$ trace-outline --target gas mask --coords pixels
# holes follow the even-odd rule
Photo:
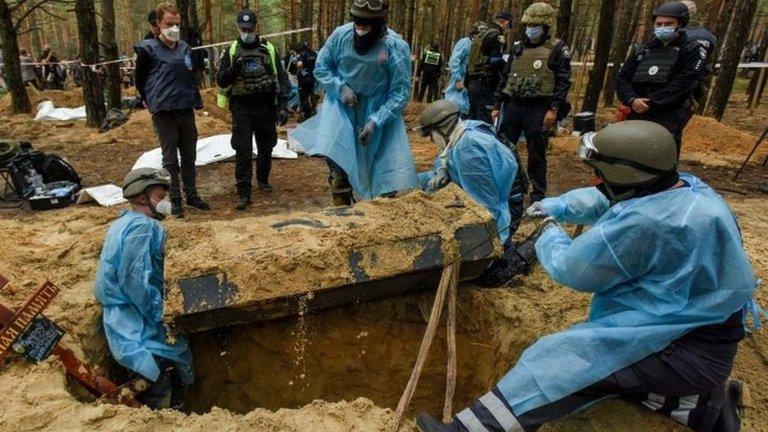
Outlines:
[[[173,25],[172,27],[166,28],[161,29],[162,35],[168,40],[172,42],[178,42],[180,39],[180,29],[178,25]]]

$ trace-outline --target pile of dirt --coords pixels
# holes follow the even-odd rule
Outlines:
[[[472,224],[493,225],[491,215],[454,184],[434,194],[417,191],[398,198],[383,198],[361,203],[351,209],[332,210],[315,213],[293,213],[257,218],[186,224],[179,233],[172,227],[170,231],[167,273],[169,282],[166,294],[166,317],[170,320],[185,310],[207,310],[208,305],[190,305],[191,299],[185,299],[176,282],[180,279],[216,274],[237,286],[237,295],[225,301],[228,306],[243,306],[258,301],[312,292],[351,283],[356,280],[354,272],[363,272],[370,280],[411,271],[426,246],[414,240],[439,235],[445,248],[454,243],[455,232],[460,227]],[[351,269],[350,257],[355,252],[359,257],[359,269]],[[451,253],[444,249],[444,257]]]
[[[57,90],[51,90],[39,91],[30,87],[27,90],[34,113],[39,103],[46,100],[51,100],[56,108],[76,108],[84,105],[82,89],[74,89],[65,91]],[[0,115],[8,115],[11,111],[12,102],[10,94],[6,94],[0,101]]]
[[[683,158],[686,154],[706,158],[711,157],[717,160],[743,159],[755,144],[757,137],[750,133],[724,124],[710,117],[694,116],[684,131],[683,140]]]
[[[229,110],[220,108],[217,104],[217,96],[219,91],[218,87],[211,87],[200,91],[203,103],[204,109],[208,114],[218,119],[231,124],[231,114]]]

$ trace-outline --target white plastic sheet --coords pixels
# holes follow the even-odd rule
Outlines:
[[[43,101],[38,106],[38,111],[35,118],[36,121],[61,121],[82,120],[86,119],[86,110],[85,106],[74,108],[55,108],[52,101]]]
[[[198,140],[197,145],[197,149],[196,166],[202,166],[217,162],[229,160],[235,158],[235,152],[231,147],[231,134],[221,134]],[[162,167],[162,154],[160,148],[156,148],[141,155],[134,165],[132,169],[143,168],[153,168],[158,169]],[[295,152],[290,150],[289,151],[286,140],[278,139],[277,143],[272,152],[272,158],[287,159],[297,159],[299,155]],[[257,148],[254,140],[253,151],[253,155],[257,156]]]
[[[105,185],[97,186],[83,189],[80,194],[77,200],[77,204],[82,204],[95,201],[102,206],[107,207],[127,202],[122,195],[123,191],[120,187],[113,184],[107,184]]]

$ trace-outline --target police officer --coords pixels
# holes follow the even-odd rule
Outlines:
[[[537,202],[545,197],[547,189],[547,166],[546,153],[548,145],[548,132],[555,125],[560,107],[564,105],[570,86],[571,71],[569,50],[564,41],[556,39],[551,34],[555,27],[557,12],[551,5],[538,1],[525,10],[521,23],[526,26],[524,41],[515,43],[496,92],[493,116],[494,120],[502,114],[500,130],[510,142],[516,143],[524,131],[528,150],[527,173],[532,185],[531,202]]]
[[[314,71],[318,54],[304,41],[299,48],[297,55],[296,66],[298,89],[300,104],[304,120],[316,114],[316,108],[319,98],[315,91],[316,80],[314,76]]]
[[[195,165],[198,133],[196,127],[194,109],[202,109],[202,102],[195,78],[189,45],[180,39],[180,27],[181,20],[178,10],[172,4],[162,3],[157,7],[157,21],[160,32],[157,38],[143,40],[135,48],[137,56],[135,75],[136,87],[152,117],[155,130],[159,138],[162,154],[163,166],[171,175],[170,196],[173,209],[172,213],[177,217],[183,217],[184,213],[181,197],[180,173],[183,180],[186,204],[204,211],[210,210],[210,206],[201,199],[196,189],[196,169]],[[179,154],[182,160],[179,165]]]
[[[697,12],[697,6],[695,2],[690,0],[685,0],[681,2],[688,7],[690,15],[690,22],[683,30],[690,41],[698,42],[700,54],[706,56],[705,66],[701,70],[702,78],[698,87],[694,93],[694,103],[700,107],[705,104],[708,93],[709,78],[714,74],[714,61],[713,54],[717,46],[717,38],[707,29],[700,24],[697,19],[695,23],[694,22]]]
[[[468,119],[479,120],[492,124],[491,109],[494,104],[494,93],[499,82],[501,73],[504,67],[503,55],[506,50],[505,28],[501,25],[509,26],[510,21],[506,19],[506,14],[502,17],[497,17],[494,23],[477,23],[472,26],[478,29],[472,38],[469,55],[466,78],[466,83],[457,84],[457,89],[461,91],[465,85],[468,92],[470,105]]]
[[[232,112],[233,128],[231,144],[236,153],[236,162],[235,173],[238,197],[236,208],[244,211],[251,201],[253,163],[252,158],[254,136],[257,148],[256,175],[259,189],[266,191],[273,191],[269,181],[272,151],[277,141],[276,123],[282,126],[288,121],[287,102],[290,96],[290,84],[275,47],[269,42],[261,41],[257,33],[257,15],[249,10],[243,10],[238,14],[237,23],[240,36],[222,56],[217,81],[220,88],[218,105],[223,108],[229,107]]]
[[[444,62],[443,58],[436,43],[432,43],[428,49],[426,49],[421,59],[419,68],[420,72],[420,84],[417,101],[422,103],[425,93],[427,93],[427,103],[433,102],[437,94],[441,74]]]
[[[689,21],[690,13],[686,5],[678,1],[673,1],[661,5],[653,11],[654,29],[654,37],[645,44],[635,47],[619,72],[616,86],[619,99],[632,110],[627,118],[647,120],[659,123],[673,134],[680,153],[683,130],[693,114],[692,98],[702,79],[702,73],[708,53],[700,49],[701,45],[696,41],[691,41],[684,30]]]

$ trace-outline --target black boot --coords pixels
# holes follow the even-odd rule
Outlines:
[[[246,209],[251,203],[251,198],[249,197],[243,196],[239,196],[237,202],[236,209],[241,211],[246,210]]]
[[[193,195],[195,196],[188,197],[186,201],[187,205],[203,211],[209,211],[210,207],[207,203],[203,201],[201,197],[197,195]]]
[[[171,200],[172,207],[172,213],[175,217],[180,218],[184,217],[184,209],[180,198],[176,199]]]
[[[258,182],[258,188],[261,190],[268,192],[272,192],[273,190],[273,188],[269,182]]]
[[[748,390],[743,382],[736,380],[730,380],[726,385],[726,401],[721,411],[717,421],[712,432],[739,432],[741,423],[740,418],[741,413],[740,411],[746,404]]]
[[[416,423],[417,427],[420,432],[447,432],[448,428],[441,422],[436,419],[430,415],[426,413],[420,413],[416,418]]]

